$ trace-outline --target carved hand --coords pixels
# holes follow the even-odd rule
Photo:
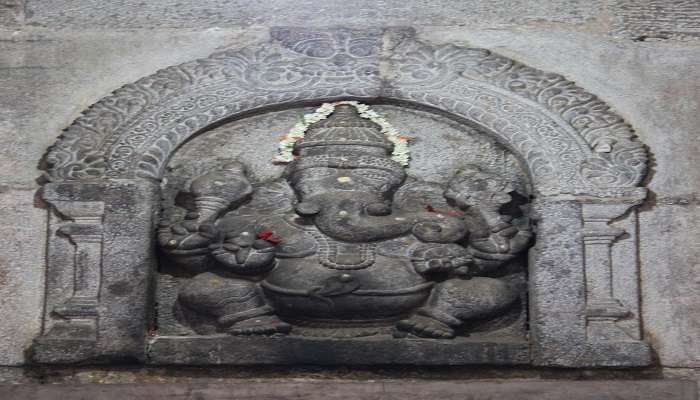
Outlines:
[[[453,272],[458,275],[470,275],[470,267],[472,264],[472,259],[468,256],[460,256],[454,257],[436,258],[428,260],[423,264],[426,268],[417,268],[417,272],[422,274],[445,273]]]
[[[469,241],[471,246],[481,252],[497,254],[510,254],[515,255],[526,248],[530,241],[532,234],[529,230],[522,230],[515,227],[508,223],[503,223],[493,227],[490,233],[487,237],[473,238]]]
[[[198,250],[207,248],[219,235],[217,229],[211,224],[198,224],[196,215],[192,213],[188,215],[186,220],[178,223],[172,224],[166,221],[160,223],[158,233],[158,243],[167,251]]]
[[[456,275],[470,277],[473,264],[472,258],[466,249],[459,245],[455,244],[440,244],[423,250],[419,253],[414,255],[413,261],[416,271],[421,274],[453,273]]]
[[[510,253],[516,254],[522,251],[528,247],[530,243],[533,236],[532,232],[529,230],[523,230],[511,227],[517,231],[510,238],[509,243],[510,249]]]
[[[455,242],[464,237],[467,231],[465,224],[462,220],[454,217],[441,215],[436,213],[421,213],[415,218],[419,221],[413,226],[412,233],[420,240],[424,242],[439,243],[450,243]]]
[[[274,266],[275,252],[275,245],[265,240],[257,239],[251,232],[244,232],[238,235],[228,235],[223,243],[214,244],[210,246],[212,256],[222,265],[239,274],[254,275],[260,274],[268,271]]]

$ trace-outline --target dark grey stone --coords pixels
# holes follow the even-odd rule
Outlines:
[[[345,339],[302,337],[237,337],[219,335],[204,337],[157,337],[150,340],[147,363],[158,365],[244,365],[267,364],[292,365],[386,365],[390,364],[407,365],[519,365],[529,363],[529,345],[526,341],[475,339],[438,340],[430,339],[410,339],[398,340],[389,336],[379,337]]]
[[[315,331],[318,336],[366,336],[377,330],[397,328],[396,334],[449,339],[464,333],[458,331],[477,322],[485,332],[485,321],[506,315],[511,309],[521,309],[518,290],[507,282],[509,273],[504,267],[530,245],[532,236],[526,218],[513,223],[513,217],[522,217],[521,205],[513,206],[513,216],[498,210],[513,203],[511,178],[465,164],[443,185],[415,180],[407,182],[407,174],[400,162],[391,158],[392,143],[374,122],[361,117],[352,104],[339,105],[327,119],[311,124],[306,135],[293,146],[298,157],[285,169],[285,178],[252,187],[242,163],[226,161],[201,175],[179,177],[175,170],[168,178],[168,182],[188,182],[190,186],[176,188],[177,198],[191,196],[191,205],[168,201],[157,239],[165,256],[160,271],[190,278],[183,281],[173,311],[184,325],[201,334],[221,332],[237,335],[253,335],[296,332],[296,326],[331,329]],[[209,155],[203,154],[188,162],[193,163]],[[424,203],[431,196],[439,203]],[[172,312],[164,306],[158,314]]]

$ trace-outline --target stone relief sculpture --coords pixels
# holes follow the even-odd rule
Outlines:
[[[389,364],[452,365],[475,364],[583,367],[650,365],[654,357],[641,331],[636,207],[646,196],[647,151],[630,125],[603,100],[559,74],[536,69],[491,51],[419,38],[411,28],[366,29],[277,27],[270,30],[269,40],[166,68],[116,90],[83,112],[48,151],[42,197],[51,207],[47,236],[46,302],[42,330],[32,349],[34,361],[42,363],[106,362],[130,359],[149,364]],[[262,173],[260,163],[251,168],[252,151],[244,166],[234,161],[215,164],[215,157],[201,156],[201,164],[174,164],[188,145],[231,121],[345,98],[422,110],[474,128],[507,150],[520,169],[512,185],[527,181],[528,208],[520,213],[502,173],[472,160],[465,165],[451,164],[437,184],[399,166],[388,155],[389,145],[372,124],[341,109],[333,117],[312,127],[295,148],[298,157],[279,180],[276,165]],[[389,336],[360,340],[378,329],[396,334],[443,338],[471,333],[470,340],[395,340]],[[166,207],[158,235],[160,252],[153,252],[155,216]],[[526,283],[522,254],[531,242],[530,217],[538,238],[528,253]],[[500,331],[492,328],[516,313],[519,323]],[[420,157],[440,158],[420,142]],[[239,337],[247,333],[277,337]],[[182,166],[185,175],[170,174]]]
[[[327,326],[341,329],[368,326],[393,326],[396,337],[411,335],[430,338],[453,338],[464,322],[497,316],[516,302],[519,293],[503,281],[488,275],[527,248],[533,236],[527,224],[500,212],[511,200],[512,187],[505,179],[471,165],[456,173],[443,190],[449,209],[437,209],[429,204],[412,205],[405,200],[400,208],[392,201],[406,181],[404,167],[389,157],[393,146],[374,122],[360,117],[352,106],[341,105],[326,119],[312,124],[307,134],[294,145],[295,160],[288,165],[283,182],[273,182],[276,191],[254,190],[246,175],[246,167],[238,162],[229,162],[192,179],[187,190],[193,198],[193,208],[182,218],[165,218],[159,227],[158,240],[167,260],[194,274],[180,289],[175,309],[179,319],[198,333],[224,332],[235,335],[287,334],[297,325]]]

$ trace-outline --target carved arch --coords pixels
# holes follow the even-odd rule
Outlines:
[[[227,51],[166,69],[121,88],[88,109],[65,131],[47,155],[47,176],[53,181],[44,186],[42,195],[58,213],[50,213],[48,240],[46,307],[43,334],[35,340],[34,360],[52,363],[133,359],[158,364],[147,356],[160,339],[145,337],[149,322],[150,282],[156,263],[152,245],[155,216],[160,208],[159,178],[171,155],[190,137],[216,124],[255,112],[349,98],[370,102],[411,103],[481,127],[523,160],[534,188],[533,217],[538,220],[537,242],[530,252],[528,278],[530,339],[504,362],[555,366],[642,366],[651,363],[651,351],[639,328],[639,300],[636,273],[636,241],[611,252],[623,230],[611,225],[644,197],[644,188],[638,187],[646,170],[647,153],[630,127],[602,101],[561,76],[534,69],[487,50],[420,42],[409,29],[371,30],[328,29],[320,30],[279,28],[271,30],[271,41],[240,50]],[[473,350],[457,357],[455,363],[500,362],[494,358],[480,361],[470,358]],[[272,363],[302,362],[296,351],[294,357],[256,359]],[[350,351],[339,351],[333,360],[342,364]],[[635,233],[636,215],[631,213],[627,229]],[[174,353],[167,338],[163,338],[163,353]],[[625,293],[616,293],[615,280],[624,281]],[[64,237],[67,231],[78,238],[69,244]],[[229,363],[246,363],[247,358],[232,358]],[[395,362],[391,359],[378,357],[376,363]]]
[[[49,177],[53,180],[84,180],[137,177],[158,179],[171,154],[188,138],[209,126],[258,110],[347,98],[375,101],[409,102],[429,107],[481,126],[525,161],[537,193],[548,195],[566,194],[614,197],[629,195],[645,175],[647,155],[630,126],[601,100],[559,75],[540,71],[487,50],[449,45],[434,46],[415,39],[410,30],[384,31],[359,31],[344,29],[315,31],[279,28],[273,29],[271,42],[239,50],[217,53],[206,58],[167,68],[117,90],[91,107],[66,130],[47,155]]]

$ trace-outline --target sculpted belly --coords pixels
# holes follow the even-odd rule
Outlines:
[[[304,319],[337,320],[356,320],[360,321],[399,318],[422,304],[428,297],[432,284],[415,272],[407,259],[390,258],[378,255],[370,267],[359,269],[333,269],[323,265],[320,259],[316,256],[299,259],[279,259],[277,267],[268,274],[262,285],[266,297],[281,315]]]

